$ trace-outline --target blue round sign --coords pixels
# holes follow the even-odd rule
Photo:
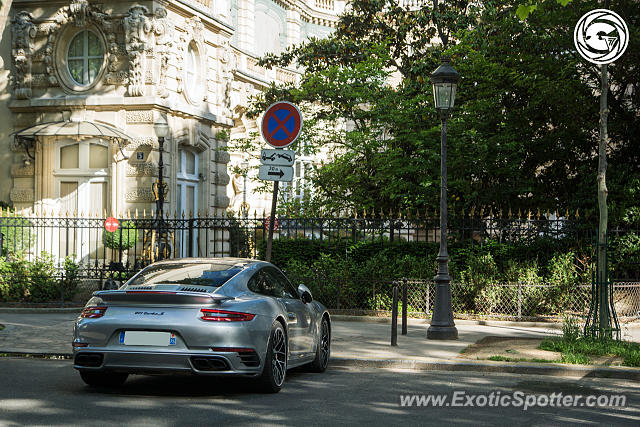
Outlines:
[[[273,104],[268,108],[263,117],[262,122],[261,129],[263,137],[267,143],[276,148],[283,148],[289,145],[295,141],[299,135],[302,127],[302,115],[295,105],[285,101],[281,101]]]

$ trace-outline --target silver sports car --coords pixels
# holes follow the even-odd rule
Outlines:
[[[110,386],[124,384],[129,374],[185,373],[203,375],[242,375],[255,378],[264,391],[277,392],[282,386],[288,369],[306,364],[312,371],[323,372],[327,367],[330,355],[331,324],[329,314],[323,305],[313,300],[309,289],[302,284],[296,289],[278,268],[267,262],[236,258],[163,260],[146,267],[117,290],[104,290],[95,292],[76,321],[73,340],[74,366],[89,386]]]

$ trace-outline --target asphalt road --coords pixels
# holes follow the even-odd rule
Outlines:
[[[640,385],[630,381],[588,378],[583,379],[465,372],[432,372],[394,371],[378,369],[352,370],[334,368],[321,375],[291,370],[283,389],[279,394],[267,395],[254,393],[245,381],[182,377],[131,377],[122,388],[97,390],[86,387],[72,367],[70,361],[12,358],[0,358],[0,426],[29,425],[111,425],[160,426],[233,424],[238,425],[422,425],[452,423],[463,425],[565,425],[569,424],[640,425]],[[497,393],[504,395],[519,391],[528,395],[552,392],[575,395],[625,394],[627,400],[625,408],[553,407],[536,407],[525,410],[521,407],[400,407],[400,393],[447,393],[451,399],[456,391],[464,391],[467,395]]]

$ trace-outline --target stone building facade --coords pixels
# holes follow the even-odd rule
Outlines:
[[[0,200],[37,213],[123,216],[129,211],[154,210],[153,182],[157,179],[159,147],[153,124],[163,119],[170,129],[164,145],[164,178],[168,184],[165,210],[171,214],[215,214],[234,206],[230,203],[239,191],[228,171],[230,162],[240,163],[247,154],[226,151],[226,136],[242,137],[257,129],[255,120],[248,120],[243,113],[248,97],[272,81],[289,81],[297,79],[295,70],[280,69],[266,70],[257,66],[257,56],[270,51],[277,52],[308,37],[328,35],[345,3],[332,0],[185,0],[162,1],[16,0],[3,3],[1,13],[4,20],[0,43]],[[252,203],[254,209],[267,202]]]

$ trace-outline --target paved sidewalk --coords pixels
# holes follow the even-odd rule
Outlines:
[[[410,319],[406,336],[401,335],[401,328],[398,324],[398,347],[390,346],[391,325],[385,322],[375,321],[347,321],[345,316],[336,316],[332,323],[332,357],[383,360],[411,360],[427,362],[437,360],[449,360],[456,359],[462,350],[468,346],[487,336],[520,337],[542,337],[546,335],[558,334],[559,330],[548,327],[527,327],[504,325],[485,326],[463,321],[458,322],[459,339],[454,341],[434,341],[426,339],[427,320]],[[47,312],[9,312],[9,310],[0,310],[0,323],[6,327],[0,334],[0,352],[45,353],[70,354],[73,325],[79,311]]]
[[[409,319],[407,336],[401,335],[400,322],[398,326],[398,347],[390,346],[391,324],[377,319],[351,319],[345,316],[335,316],[332,323],[332,366],[395,368],[426,370],[465,370],[491,372],[531,373],[553,375],[582,376],[601,376],[640,379],[640,369],[630,368],[614,368],[591,366],[576,366],[547,363],[543,364],[476,361],[460,358],[460,352],[468,346],[487,336],[534,338],[561,334],[558,324],[531,324],[511,322],[456,321],[460,339],[452,341],[435,341],[426,339],[427,320]],[[0,333],[0,353],[71,355],[71,345],[73,326],[78,310],[66,310],[55,312],[46,312],[34,310],[22,311],[0,309],[0,323],[6,327]],[[633,329],[633,335],[638,335],[640,329]]]

